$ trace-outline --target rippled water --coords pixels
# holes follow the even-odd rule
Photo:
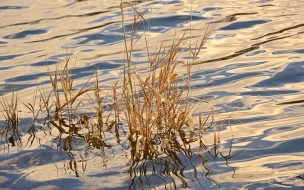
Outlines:
[[[146,18],[151,24],[150,28],[143,24],[138,29],[139,34],[149,28],[149,43],[152,48],[164,38],[172,39],[174,32],[181,33],[190,26],[191,19],[192,37],[201,38],[209,23],[215,23],[215,29],[201,52],[193,73],[193,97],[206,98],[214,107],[218,122],[232,113],[233,120],[231,128],[225,126],[220,133],[221,142],[219,149],[224,156],[231,152],[226,161],[223,157],[216,157],[212,146],[206,152],[193,154],[184,150],[184,154],[177,155],[183,163],[171,177],[166,176],[162,169],[166,161],[155,163],[156,175],[151,170],[152,166],[147,165],[138,168],[148,167],[149,178],[144,179],[154,186],[164,189],[202,188],[209,189],[281,189],[285,188],[300,189],[304,188],[304,119],[304,46],[303,42],[304,32],[303,14],[304,1],[273,0],[233,1],[189,1],[165,0],[163,1],[135,1],[131,2],[140,12],[149,7]],[[75,81],[78,86],[82,86],[97,68],[105,87],[110,87],[119,74],[119,68],[123,62],[123,37],[121,28],[120,1],[67,0],[41,1],[0,1],[0,95],[5,95],[15,90],[21,99],[30,100],[37,84],[49,84],[44,61],[52,68],[59,59],[64,59],[67,50],[77,62],[75,72]],[[0,186],[5,188],[22,189],[40,188],[53,189],[59,188],[80,189],[126,189],[131,184],[136,188],[139,182],[130,177],[127,155],[121,150],[129,146],[124,142],[107,150],[111,153],[105,156],[96,151],[88,160],[85,171],[80,174],[80,178],[75,178],[75,172],[63,169],[69,164],[68,157],[48,144],[54,138],[42,132],[30,148],[18,150],[12,147],[8,154],[2,146],[0,158]],[[139,68],[144,68],[146,54],[144,43],[138,43],[133,55],[138,60]],[[127,33],[132,29],[131,21],[133,14],[132,8],[125,8]],[[206,145],[213,145],[213,135],[206,133],[204,140]],[[181,57],[187,60],[187,52]],[[28,114],[21,110],[21,115]],[[193,142],[192,147],[199,146]],[[23,135],[28,138],[28,134]]]

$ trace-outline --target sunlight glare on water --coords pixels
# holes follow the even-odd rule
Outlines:
[[[204,143],[210,148],[205,152],[198,151],[194,154],[186,151],[177,155],[183,163],[172,176],[168,177],[163,169],[170,160],[164,159],[154,165],[157,171],[153,173],[151,164],[140,165],[131,173],[127,150],[128,145],[126,140],[117,146],[114,139],[108,155],[103,155],[97,151],[87,157],[86,169],[76,179],[74,171],[64,170],[64,165],[69,165],[69,157],[56,150],[56,146],[49,145],[57,131],[50,129],[53,136],[46,137],[42,132],[28,149],[18,150],[12,146],[8,154],[3,145],[0,150],[0,186],[9,189],[34,188],[59,189],[122,189],[139,187],[132,178],[136,171],[146,167],[150,176],[145,188],[154,187],[173,189],[191,188],[220,189],[282,189],[286,188],[299,189],[304,188],[304,113],[304,22],[304,1],[274,0],[215,1],[167,0],[159,1],[155,0],[147,1],[129,1],[140,12],[146,11],[145,18],[150,24],[143,22],[139,27],[137,37],[147,30],[149,46],[152,50],[163,40],[173,40],[175,31],[178,36],[191,27],[192,43],[203,36],[209,25],[216,26],[200,54],[192,73],[192,87],[191,96],[209,101],[214,106],[217,122],[223,120],[232,113],[231,127],[223,126],[220,136],[219,149],[223,155],[229,155],[226,160],[221,157],[212,159],[213,132],[205,132]],[[0,95],[4,96],[14,91],[18,91],[18,95],[22,101],[32,100],[33,93],[37,85],[49,85],[49,80],[45,65],[46,61],[50,68],[54,69],[58,60],[64,60],[67,52],[76,63],[74,74],[75,86],[80,89],[97,70],[105,88],[110,88],[119,76],[121,66],[124,62],[124,45],[121,18],[120,1],[67,0],[41,1],[0,1]],[[144,70],[147,61],[146,44],[140,41],[136,46],[133,55],[139,70]],[[124,10],[127,34],[131,34],[134,11],[127,6]],[[183,62],[190,56],[187,48],[180,56]],[[200,147],[199,142],[192,142],[191,148]],[[21,116],[31,115],[22,109]],[[185,73],[185,68],[177,68],[180,73]],[[30,138],[30,134],[23,134],[25,139]],[[25,125],[29,119],[24,119]]]

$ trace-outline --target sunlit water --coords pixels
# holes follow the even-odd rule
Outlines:
[[[145,188],[154,187],[161,189],[184,189],[189,188],[204,189],[281,189],[285,188],[300,189],[304,188],[304,136],[304,46],[303,42],[304,32],[303,14],[304,1],[275,0],[245,1],[181,1],[169,0],[167,1],[137,1],[131,2],[140,12],[149,9],[145,16],[151,26],[141,26],[138,30],[139,34],[149,29],[149,46],[154,47],[165,38],[172,39],[175,32],[179,34],[190,28],[191,19],[193,42],[202,37],[209,24],[216,24],[214,30],[200,54],[192,74],[192,97],[205,99],[215,107],[216,119],[220,121],[232,114],[231,128],[224,126],[220,134],[220,143],[218,149],[227,159],[214,153],[212,133],[205,136],[204,142],[209,148],[205,151],[184,151],[176,156],[181,160],[169,176],[165,171],[168,160],[157,162],[144,165],[136,167],[138,171],[145,167],[148,174],[143,179]],[[110,87],[119,75],[120,67],[124,60],[123,37],[121,25],[120,1],[64,0],[58,1],[0,1],[0,95],[5,95],[17,90],[19,98],[31,101],[35,86],[49,83],[45,65],[45,59],[52,70],[59,59],[64,59],[67,50],[74,62],[77,56],[75,75],[76,86],[81,87],[97,69],[104,88]],[[56,149],[55,143],[56,131],[40,133],[34,138],[25,133],[23,143],[33,143],[22,151],[12,146],[9,151],[2,145],[0,159],[0,188],[31,189],[37,188],[54,189],[123,189],[140,187],[140,176],[132,178],[128,156],[128,140],[115,145],[115,138],[105,156],[97,150],[87,153],[86,164],[81,165],[81,158],[77,158],[79,178],[69,167],[69,155]],[[139,68],[144,68],[146,53],[144,43],[139,43],[134,52],[134,58],[138,60]],[[132,9],[126,7],[125,12],[127,33],[131,30]],[[24,128],[28,128],[29,119],[24,119]],[[20,110],[21,115],[29,115],[26,110]],[[181,55],[182,60],[187,59],[187,52]],[[190,147],[198,147],[199,143],[193,142]],[[40,124],[42,129],[48,128]]]

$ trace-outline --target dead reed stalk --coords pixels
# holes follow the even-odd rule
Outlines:
[[[9,141],[12,145],[12,146],[16,146],[16,142],[19,148],[20,148],[22,144],[20,132],[19,127],[20,117],[18,111],[18,98],[17,94],[14,90],[11,95],[10,100],[7,99],[7,97],[2,97],[2,100],[0,100],[1,110],[5,119],[5,123],[2,130],[1,131],[1,138],[4,137],[7,143]]]
[[[156,135],[161,134],[164,141],[169,142],[173,135],[180,131],[184,125],[188,125],[191,132],[194,133],[194,126],[193,115],[197,110],[198,105],[190,101],[191,89],[190,81],[191,79],[191,69],[196,60],[196,58],[213,29],[208,28],[201,40],[197,42],[194,49],[191,44],[188,47],[192,58],[185,62],[181,62],[179,56],[182,50],[185,48],[187,41],[185,32],[179,37],[175,34],[171,44],[169,46],[166,42],[162,42],[156,52],[150,53],[146,32],[143,32],[136,40],[135,36],[137,28],[141,22],[148,22],[144,18],[143,13],[139,13],[131,4],[122,0],[121,5],[122,28],[124,36],[125,60],[125,65],[123,66],[122,87],[121,99],[125,108],[124,113],[130,134],[129,138],[136,142],[135,147],[136,156],[138,160],[139,147],[140,143],[143,147],[152,142]],[[146,51],[148,55],[147,72],[143,74],[137,72],[136,65],[132,67],[132,54],[137,42],[144,38],[146,46]],[[126,4],[134,10],[133,28],[129,37],[125,29],[124,6]],[[186,67],[186,76],[180,74],[175,71],[176,67]],[[199,124],[203,125],[201,119]],[[141,75],[145,75],[144,79]]]

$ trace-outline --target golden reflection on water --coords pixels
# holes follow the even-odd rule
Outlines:
[[[172,41],[175,30],[179,36],[190,26],[188,21],[173,22],[181,18],[167,19],[173,16],[190,16],[191,6],[193,10],[192,35],[200,38],[210,19],[217,25],[215,30],[199,55],[198,63],[193,74],[193,97],[204,98],[215,106],[216,118],[219,122],[232,113],[232,127],[223,126],[219,134],[221,142],[217,148],[212,147],[213,137],[212,129],[205,131],[203,138],[192,142],[186,142],[180,138],[178,142],[173,141],[169,150],[162,150],[161,156],[147,157],[133,160],[134,152],[126,151],[129,147],[123,133],[117,133],[117,129],[113,128],[109,144],[105,144],[99,139],[89,139],[90,149],[74,148],[78,142],[81,148],[84,136],[79,135],[77,127],[47,127],[46,122],[41,120],[38,128],[35,122],[26,121],[26,133],[14,137],[9,134],[3,140],[9,144],[12,156],[22,146],[27,148],[22,151],[34,151],[47,145],[62,154],[56,159],[30,166],[16,158],[5,157],[1,165],[1,171],[22,173],[23,177],[12,182],[8,180],[13,177],[0,176],[0,181],[18,184],[25,179],[36,181],[66,179],[70,176],[79,176],[88,182],[87,188],[97,188],[101,186],[96,181],[101,180],[104,184],[103,188],[118,187],[125,187],[126,180],[131,182],[130,188],[137,188],[149,183],[155,185],[160,183],[169,189],[191,186],[219,188],[220,184],[224,187],[245,188],[256,188],[250,185],[271,186],[274,182],[286,185],[303,186],[304,179],[295,177],[303,175],[303,149],[299,143],[303,136],[303,68],[300,63],[295,69],[289,67],[296,62],[303,63],[303,21],[303,1],[218,1],[214,2],[188,1],[139,2],[137,6],[141,11],[146,7],[154,6],[150,17],[157,21],[149,32],[148,37],[151,49],[155,49],[155,45],[166,38],[165,32],[169,32],[167,39]],[[18,95],[23,102],[32,102],[32,95],[37,83],[47,82],[47,77],[38,75],[45,72],[44,60],[57,60],[66,52],[66,48],[73,49],[73,53],[77,58],[77,67],[81,76],[74,81],[81,87],[90,75],[85,73],[87,67],[102,62],[98,72],[101,80],[105,80],[105,88],[110,88],[120,73],[115,64],[123,64],[120,15],[119,1],[68,1],[40,1],[22,1],[17,4],[21,9],[0,10],[0,70],[0,91],[2,96],[17,88],[21,88]],[[147,61],[143,50],[146,44],[141,41],[137,44],[136,57],[139,63]],[[232,155],[237,155],[226,161],[216,150],[228,155],[232,140]],[[22,117],[30,118],[32,114],[22,110],[22,105],[18,108]],[[270,80],[280,73],[284,73],[280,82]],[[17,2],[1,2],[0,6],[12,6]],[[128,20],[133,17],[132,11],[126,11]],[[180,55],[184,60],[189,55],[187,51]],[[242,22],[234,29],[229,29],[230,25]],[[163,19],[168,23],[157,30]],[[206,150],[198,150],[203,144],[207,146]],[[145,64],[139,64],[138,69],[145,69]],[[184,68],[177,68],[179,73],[184,73]],[[18,167],[14,165],[17,161],[21,162]],[[252,24],[255,20],[263,24]],[[18,37],[29,31],[25,37]],[[195,159],[196,165],[189,164]],[[251,27],[243,27],[251,22]],[[36,34],[30,31],[41,31]],[[32,65],[41,61],[40,65]],[[283,152],[292,148],[291,152]],[[14,56],[9,59],[4,56]],[[89,159],[84,159],[86,153]],[[3,145],[0,150],[5,150]],[[49,66],[54,69],[54,65]]]

